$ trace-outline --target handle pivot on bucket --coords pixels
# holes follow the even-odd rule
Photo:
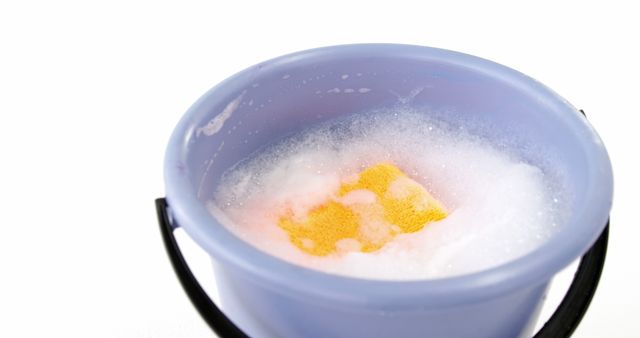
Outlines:
[[[249,338],[246,334],[239,329],[216,305],[205,292],[189,268],[179,248],[173,232],[175,229],[171,224],[168,212],[166,199],[159,198],[155,201],[160,229],[163,239],[164,244],[173,268],[181,284],[192,303],[204,320],[217,335],[224,338],[228,337]]]
[[[534,337],[539,338],[554,338],[569,337],[579,324],[589,306],[598,284],[604,265],[608,240],[609,222],[606,226],[601,235],[587,253],[583,255],[573,281],[567,293],[559,306],[542,328]],[[160,228],[166,250],[175,272],[189,298],[204,320],[217,335],[224,338],[229,337],[249,337],[237,327],[217,306],[206,293],[198,282],[189,268],[179,248],[173,233],[175,229],[170,223],[166,199],[160,198],[155,201]]]

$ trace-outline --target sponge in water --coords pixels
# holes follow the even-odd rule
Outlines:
[[[378,250],[398,234],[415,232],[420,230],[428,223],[440,220],[448,216],[444,206],[430,194],[422,185],[410,178],[394,165],[389,163],[381,163],[370,167],[343,183],[334,197],[322,204],[313,208],[305,215],[301,216],[288,212],[279,219],[278,225],[288,233],[290,241],[300,249],[312,255],[323,256],[335,253],[354,251],[371,252]]]

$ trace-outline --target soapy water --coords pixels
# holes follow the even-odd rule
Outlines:
[[[223,175],[214,197],[208,204],[209,210],[217,220],[239,237],[265,252],[290,262],[329,273],[369,279],[410,280],[446,277],[470,273],[499,265],[532,251],[553,235],[566,219],[568,204],[551,166],[537,167],[521,159],[508,148],[466,131],[453,124],[429,117],[412,108],[388,108],[328,121],[269,146],[231,168]],[[288,212],[303,217],[316,207],[334,198],[341,185],[366,169],[381,163],[391,163],[424,188],[448,210],[447,218],[426,224],[420,231],[399,234],[375,252],[361,252],[348,245],[334,253],[324,256],[310,255],[291,243],[288,233],[277,225],[282,215]]]

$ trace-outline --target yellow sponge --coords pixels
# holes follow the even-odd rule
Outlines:
[[[295,218],[290,212],[280,217],[278,225],[288,233],[291,242],[303,251],[316,256],[325,256],[336,252],[351,251],[371,252],[379,249],[398,234],[415,232],[423,228],[427,223],[440,220],[446,217],[447,213],[441,203],[434,198],[418,183],[410,178],[394,165],[387,163],[381,163],[366,169],[350,182],[341,185],[336,197],[310,210],[304,219]]]

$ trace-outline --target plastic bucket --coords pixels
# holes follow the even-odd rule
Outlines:
[[[365,44],[321,48],[283,56],[251,67],[231,77],[210,90],[191,107],[176,127],[167,149],[165,163],[166,199],[169,207],[164,219],[174,227],[181,226],[212,258],[224,313],[247,334],[256,337],[515,337],[529,335],[550,280],[556,273],[586,252],[605,228],[612,200],[612,176],[610,162],[600,139],[579,111],[544,85],[516,71],[486,60],[452,51],[407,45]],[[556,235],[530,254],[495,268],[457,277],[419,281],[374,281],[330,275],[290,264],[262,252],[238,238],[217,222],[205,207],[224,171],[263,146],[317,122],[371,108],[396,104],[405,95],[413,95],[413,103],[438,108],[491,125],[507,134],[517,133],[525,143],[548,150],[568,174],[565,178],[571,197],[571,216]],[[486,137],[499,138],[505,135],[493,134]]]

